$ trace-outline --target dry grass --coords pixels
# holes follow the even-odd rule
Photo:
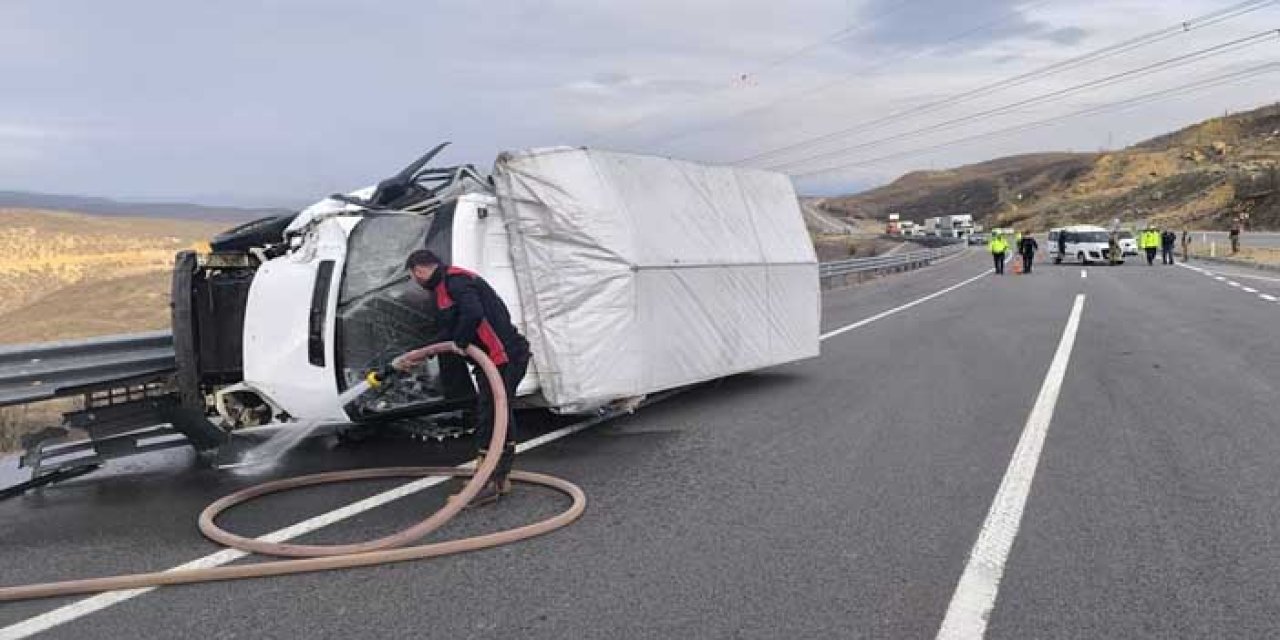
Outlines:
[[[1242,246],[1240,252],[1234,255],[1230,253],[1229,247],[1221,247],[1217,254],[1220,257],[1225,257],[1259,263],[1259,264],[1280,265],[1280,248],[1263,248]]]
[[[139,218],[105,217],[59,212],[0,208],[0,344],[72,338],[162,328],[168,313],[168,276],[175,252],[194,246],[222,230],[226,224]]]
[[[77,399],[61,399],[27,405],[0,408],[0,453],[21,450],[21,438],[28,433],[33,433],[47,427],[58,426],[61,422],[61,414],[78,408],[80,401]]]

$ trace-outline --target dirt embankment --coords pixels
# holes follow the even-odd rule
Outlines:
[[[168,323],[168,276],[175,252],[198,244],[224,228],[226,224],[138,218],[101,217],[63,212],[13,209],[0,209],[0,318],[0,344],[74,338],[160,328]]]
[[[1260,230],[1280,228],[1280,106],[1271,106],[1244,113],[1213,119],[1110,154],[1038,154],[1015,156],[943,171],[917,172],[905,175],[890,185],[852,196],[826,199],[824,209],[839,216],[883,219],[890,213],[901,213],[903,218],[920,222],[926,217],[968,213],[987,227],[1016,226],[1037,230],[1070,223],[1107,224],[1116,219],[1130,226],[1145,222],[1174,228],[1227,229],[1238,219],[1245,219],[1247,228]]]

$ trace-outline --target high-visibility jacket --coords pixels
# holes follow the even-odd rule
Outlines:
[[[1144,249],[1156,249],[1160,248],[1161,240],[1159,232],[1154,230],[1146,230],[1141,233],[1140,240],[1140,247]]]
[[[1009,248],[1009,243],[1000,236],[993,236],[990,240],[988,245],[989,249],[992,254],[999,254],[1006,253]]]

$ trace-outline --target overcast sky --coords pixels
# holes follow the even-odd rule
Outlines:
[[[497,151],[521,147],[583,144],[727,163],[878,119],[1237,4],[1240,0],[816,0],[788,3],[775,0],[491,0],[487,2],[288,0],[193,2],[170,0],[0,0],[0,190],[32,190],[126,198],[195,200],[208,203],[294,205],[377,181],[440,140],[455,141],[442,160],[490,167]],[[901,154],[981,133],[1059,115],[1280,60],[1280,37],[1184,66],[920,134],[925,128],[1280,27],[1280,6],[1271,6],[1116,57],[908,118],[894,118],[844,137],[751,161],[767,167],[823,152],[822,160],[786,165],[806,193],[853,191],[886,182],[912,169],[942,168],[1012,153],[1118,147],[1203,118],[1276,101],[1279,73],[1112,113],[1069,119],[1051,127],[908,155]],[[808,172],[841,164],[856,165],[816,174]]]

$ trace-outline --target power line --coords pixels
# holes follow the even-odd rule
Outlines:
[[[1113,57],[1193,31],[1248,14],[1274,4],[1278,0],[1248,0],[1219,10],[1074,57],[925,104],[839,130],[819,135],[791,144],[735,160],[734,164],[748,163],[867,130],[873,127],[904,118],[929,113],[998,91],[1023,85],[1029,82]]]
[[[767,111],[781,104],[793,104],[797,101],[808,99],[894,65],[942,50],[950,45],[999,26],[1021,15],[1029,9],[1046,3],[1050,0],[1036,0],[1019,6],[1013,11],[1002,17],[955,34],[932,46],[903,57],[880,61],[843,74],[844,79],[812,86],[795,93],[788,93],[772,101],[742,110],[717,119],[714,123],[675,133],[650,141],[650,144],[656,145],[682,139],[712,130],[743,117]],[[1249,0],[1254,3],[1260,0]],[[1266,0],[1272,2],[1278,0]]]
[[[1270,29],[1253,35],[1178,56],[1095,80],[1054,91],[910,131],[835,150],[769,166],[772,170],[784,170],[790,166],[843,156],[858,150],[913,137],[1006,112],[1086,90],[1093,89],[1193,63],[1208,58],[1258,44],[1265,38],[1280,35],[1280,29]]]
[[[766,62],[752,71],[735,76],[740,80],[759,75],[768,70],[785,65],[810,53],[845,39],[855,34],[869,29],[885,19],[922,0],[903,0],[888,10],[878,13],[863,21],[836,31],[800,47],[795,50]],[[593,135],[588,142],[594,144],[608,136],[629,130],[651,119],[655,114],[650,113],[642,115],[624,123],[610,127]],[[686,106],[707,101],[732,89],[734,84],[719,89],[710,96],[693,96],[667,109]]]
[[[1280,63],[1268,63],[1226,75],[1215,76],[1185,85],[1150,93],[1124,100],[1088,108],[1060,116],[965,137],[938,144],[898,152],[862,161],[841,164],[790,174],[796,178],[822,174],[849,168],[871,166],[887,161],[922,155],[938,150],[981,140],[1053,125],[1069,119],[1125,108],[1228,84],[1266,74],[1280,72]]]
[[[762,65],[751,72],[743,73],[741,77],[748,77],[758,75],[765,71],[803,57],[815,51],[847,39],[853,35],[869,29],[877,23],[921,1],[922,0],[907,0],[897,4],[894,8],[876,15],[869,21],[855,24],[836,31],[821,39],[812,42]]]

